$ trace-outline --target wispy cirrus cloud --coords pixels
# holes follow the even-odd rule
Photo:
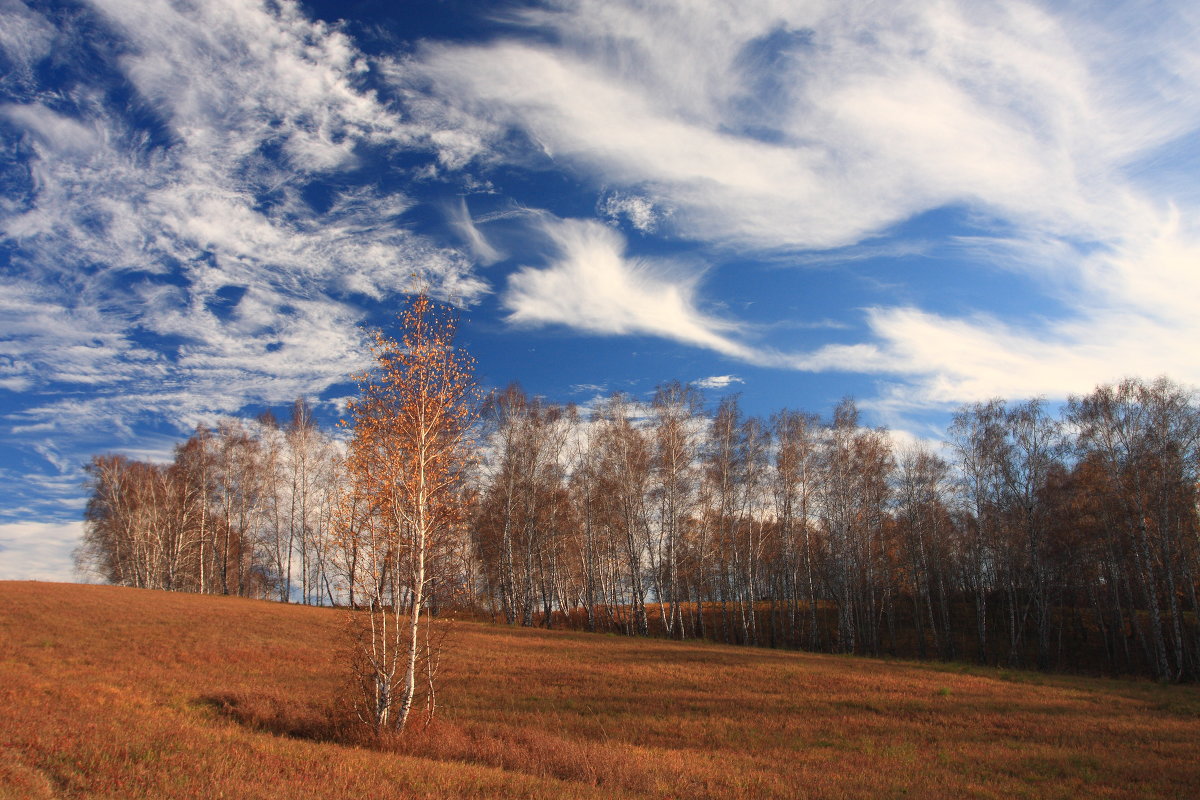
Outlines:
[[[721,390],[726,389],[733,385],[746,383],[739,377],[732,375],[720,375],[718,376],[711,376],[694,381],[693,385],[702,389],[714,389]]]
[[[494,123],[523,129],[553,158],[577,166],[609,184],[642,185],[649,200],[660,199],[676,210],[674,220],[684,235],[758,247],[828,247],[849,244],[921,210],[966,201],[1022,218],[1086,225],[1119,210],[1102,197],[1082,197],[1088,186],[1102,187],[1119,160],[1171,137],[1142,123],[1134,133],[1122,127],[1114,92],[1093,89],[1097,76],[1072,37],[1072,22],[1030,4],[978,5],[903,3],[881,10],[876,5],[747,3],[734,10],[721,4],[643,4],[584,2],[527,13],[529,23],[555,30],[554,44],[510,39],[483,46],[430,45],[421,61],[427,75],[449,96],[459,97],[465,108]],[[1168,129],[1187,129],[1175,113]]]
[[[459,198],[458,203],[446,206],[446,212],[450,226],[456,231],[478,263],[487,266],[495,263],[505,258],[505,254],[489,240],[470,213],[465,198]]]
[[[794,358],[796,367],[817,370],[836,368],[888,375],[895,381],[874,404],[897,411],[952,405],[999,396],[1060,398],[1133,374],[1146,376],[1169,375],[1177,380],[1200,386],[1200,363],[1196,361],[1194,342],[1200,341],[1200,323],[1193,312],[1200,300],[1200,279],[1194,268],[1200,261],[1200,239],[1184,234],[1168,223],[1161,237],[1121,251],[1079,258],[1077,268],[1093,277],[1083,284],[1088,294],[1069,316],[1017,324],[983,313],[967,318],[946,316],[911,307],[870,308],[866,317],[876,342],[851,349],[824,348]]]
[[[602,214],[614,221],[625,219],[636,229],[644,233],[653,233],[659,227],[660,219],[669,216],[669,212],[656,208],[653,201],[641,195],[615,192],[605,197],[598,209]]]
[[[1196,341],[1193,310],[1200,285],[1194,231],[1200,210],[1196,159],[1185,156],[1200,131],[1200,17],[1190,3],[1156,2],[1153,12],[1031,3],[744,3],[585,2],[543,4],[518,16],[534,33],[479,45],[431,44],[413,66],[483,129],[522,131],[541,155],[590,179],[614,202],[600,210],[642,229],[638,209],[670,208],[669,231],[707,247],[706,269],[745,253],[830,266],[881,252],[873,238],[926,211],[951,206],[967,209],[977,227],[996,236],[975,242],[974,264],[1020,272],[1032,297],[1052,297],[1063,309],[1054,319],[997,318],[985,307],[956,317],[908,306],[873,306],[861,313],[871,337],[860,342],[774,352],[752,345],[735,323],[712,336],[696,335],[695,315],[681,316],[678,329],[624,324],[755,363],[804,370],[840,370],[892,376],[912,404],[953,402],[1000,394],[1064,394],[1125,373],[1162,370],[1188,381],[1200,380],[1195,360],[1180,343]],[[590,330],[623,327],[541,304],[543,311],[513,319],[552,319]],[[549,295],[528,274],[517,296]],[[1192,178],[1179,180],[1181,162]]]
[[[132,415],[175,393],[193,398],[173,416],[186,421],[201,413],[319,392],[359,365],[356,296],[379,300],[411,288],[415,276],[438,295],[469,303],[485,289],[466,258],[410,232],[401,219],[413,203],[404,193],[362,178],[363,162],[422,144],[429,131],[413,126],[365,85],[366,59],[337,28],[305,18],[296,5],[220,2],[186,6],[153,0],[101,0],[50,19],[27,9],[3,9],[29,35],[0,37],[15,74],[33,74],[54,41],[59,48],[100,44],[102,69],[73,74],[65,88],[52,90],[7,81],[8,102],[0,105],[0,133],[22,153],[26,172],[11,171],[3,178],[9,199],[0,210],[0,226],[12,264],[0,313],[6,321],[0,375],[7,387],[26,390],[52,384],[86,384],[100,390],[95,401],[114,414],[123,401]],[[21,412],[67,430],[86,423],[87,410],[74,413],[70,402],[50,402]],[[156,383],[169,368],[172,384]]]
[[[700,311],[695,304],[697,275],[689,274],[669,262],[626,256],[623,234],[595,220],[560,219],[546,214],[537,216],[534,225],[551,245],[546,267],[524,267],[510,275],[502,300],[513,325],[561,324],[600,335],[651,334],[698,346],[736,357],[751,357],[752,351],[737,340],[738,326]]]

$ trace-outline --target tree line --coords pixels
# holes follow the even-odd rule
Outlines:
[[[187,441],[176,447],[172,463],[164,464],[141,461],[118,454],[96,455],[85,468],[90,496],[85,512],[85,535],[75,557],[79,567],[112,583],[143,588],[237,595],[319,604],[335,602],[334,576],[340,574],[332,538],[334,511],[344,483],[343,448],[330,433],[317,426],[307,401],[297,400],[286,423],[267,413],[255,420],[225,419],[214,427],[199,426]]]
[[[1130,379],[1073,398],[1055,415],[1043,400],[974,402],[957,410],[940,446],[897,442],[886,429],[863,426],[853,399],[842,400],[829,419],[786,409],[765,418],[744,415],[734,395],[707,411],[696,388],[676,382],[659,387],[649,402],[615,394],[588,412],[527,396],[517,385],[492,395],[480,407],[471,433],[481,457],[440,477],[458,510],[423,553],[422,568],[437,578],[421,601],[427,608],[466,607],[505,622],[859,654],[974,660],[992,664],[1147,675],[1166,681],[1200,678],[1198,482],[1200,478],[1200,405],[1194,392],[1162,377],[1153,381]],[[164,466],[106,454],[88,467],[91,493],[80,560],[110,582],[154,588],[271,597],[284,601],[398,607],[416,586],[369,557],[352,523],[374,455],[315,425],[307,405],[298,400],[288,420],[229,421],[196,431]]]

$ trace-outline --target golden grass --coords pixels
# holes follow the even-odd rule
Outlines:
[[[1195,797],[1200,787],[1200,689],[1184,687],[815,655],[694,643],[458,624],[441,693],[444,709],[431,725],[368,748],[344,728],[344,716],[331,712],[345,683],[336,657],[344,612],[241,600],[104,587],[0,582],[0,798],[596,797],[719,798]]]

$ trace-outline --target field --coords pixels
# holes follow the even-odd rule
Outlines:
[[[344,612],[245,600],[93,586],[0,582],[0,798],[409,798],[480,798],[1029,797],[1195,797],[1200,789],[1200,689],[1186,687],[825,656],[755,649],[457,623],[435,722],[383,746],[357,741],[336,709],[345,684],[338,657]]]

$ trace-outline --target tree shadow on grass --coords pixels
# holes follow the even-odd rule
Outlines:
[[[248,729],[277,736],[323,743],[349,745],[387,752],[411,754],[415,731],[429,727],[429,720],[415,718],[405,731],[377,730],[358,717],[352,703],[333,701],[325,705],[271,693],[223,692],[203,695],[193,700],[193,705],[223,719],[229,720]]]
[[[366,744],[364,727],[349,713],[331,706],[321,706],[294,699],[268,694],[232,692],[203,695],[193,702],[196,706],[250,729],[279,736],[319,742],[360,745]]]
[[[350,705],[321,705],[279,695],[244,692],[206,694],[196,699],[194,705],[216,716],[261,733],[316,742],[354,746],[391,754],[445,762],[459,762],[488,766],[538,777],[576,782],[594,786],[615,786],[636,794],[652,791],[658,771],[653,764],[640,762],[635,752],[622,744],[599,741],[537,726],[514,727],[438,717],[431,720],[416,711],[403,731],[378,731],[360,721]],[[683,776],[672,775],[670,781],[687,783]]]

